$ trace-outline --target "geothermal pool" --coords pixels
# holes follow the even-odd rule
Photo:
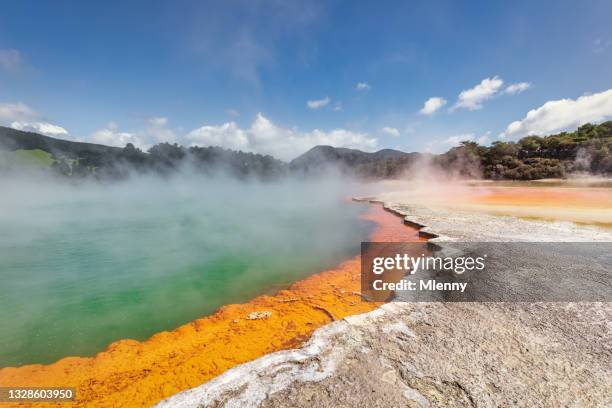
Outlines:
[[[281,288],[306,276],[328,268],[358,253],[360,242],[368,236],[373,225],[358,218],[365,206],[346,202],[347,187],[333,182],[260,184],[223,181],[165,181],[144,179],[115,185],[84,184],[74,185],[24,181],[0,181],[3,194],[0,207],[0,367],[52,362],[67,355],[94,355],[115,340],[126,338],[142,339],[211,313],[221,305],[248,300],[254,296]]]
[[[412,181],[406,182],[396,181],[386,182],[384,192],[377,197],[385,201],[404,203],[416,203],[431,208],[467,211],[476,214],[489,214],[555,222],[568,222],[583,225],[592,225],[608,229],[612,228],[612,182],[607,179],[581,180],[542,180],[526,182],[520,181],[476,181],[470,182],[438,180]]]

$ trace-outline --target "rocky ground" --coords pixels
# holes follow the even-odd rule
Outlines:
[[[319,330],[302,349],[275,353],[233,369],[203,386],[182,393],[158,405],[162,407],[237,407],[252,406],[275,407],[497,407],[501,406],[546,407],[607,407],[612,405],[612,357],[610,324],[612,309],[607,303],[575,304],[496,304],[390,303],[371,313],[346,318]]]
[[[550,222],[523,219],[511,216],[499,216],[468,211],[454,210],[444,208],[430,207],[417,203],[385,201],[386,207],[404,216],[406,221],[411,224],[424,227],[420,231],[437,236],[433,241],[456,241],[507,242],[511,241],[520,242],[589,242],[593,241],[606,242],[612,242],[612,230],[594,226],[578,225],[571,222],[561,221]]]
[[[178,394],[160,403],[159,407],[238,407],[251,406],[274,407],[489,407],[511,406],[532,407],[612,407],[612,303],[411,303],[393,302],[369,313],[346,318],[319,329],[303,348],[274,353],[235,368],[199,387]],[[388,207],[407,215],[407,221],[427,226],[427,232],[438,235],[437,240],[538,240],[542,241],[591,240],[612,241],[609,230],[577,227],[571,224],[519,220],[515,218],[439,212],[416,205],[388,202]]]

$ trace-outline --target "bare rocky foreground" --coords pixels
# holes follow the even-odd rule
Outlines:
[[[346,318],[319,329],[307,344],[299,349],[274,353],[235,368],[201,386],[178,394],[160,403],[159,407],[238,407],[251,406],[274,407],[496,407],[500,406],[549,407],[612,407],[612,304],[606,303],[396,303],[387,304],[370,313]],[[521,220],[511,217],[477,216],[459,213],[439,213],[417,205],[387,203],[388,207],[408,215],[408,221],[432,226],[427,231],[449,240],[466,238],[477,229],[481,234],[471,239],[520,240],[593,240],[610,241],[608,230],[575,227],[571,224],[553,224]]]
[[[612,405],[612,356],[610,330],[612,308],[606,303],[576,304],[496,304],[390,303],[371,313],[350,317],[319,330],[302,349],[275,353],[233,369],[203,386],[181,393],[161,403],[159,407],[239,407],[250,406],[277,407],[416,407],[441,406],[448,407],[547,406],[606,407]]]

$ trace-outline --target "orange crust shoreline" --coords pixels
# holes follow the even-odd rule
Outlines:
[[[360,296],[360,257],[356,256],[331,269],[306,278],[271,296],[259,296],[246,303],[223,306],[212,315],[192,321],[170,332],[161,332],[142,342],[128,339],[115,342],[93,357],[67,357],[48,365],[30,365],[0,369],[0,387],[76,387],[76,401],[72,403],[0,403],[0,407],[10,406],[61,407],[146,407],[183,390],[197,386],[221,374],[228,369],[272,352],[297,347],[307,340],[316,329],[334,320],[376,309],[381,303],[364,302]],[[370,238],[373,241],[421,241],[417,229],[404,225],[401,218],[373,203],[362,217],[377,224]]]

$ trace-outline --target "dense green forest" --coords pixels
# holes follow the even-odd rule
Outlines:
[[[439,155],[401,152],[387,149],[374,153],[367,153],[349,149],[340,149],[327,146],[318,146],[293,161],[291,165],[298,169],[315,169],[325,163],[333,162],[346,171],[351,171],[364,178],[374,179],[389,178],[400,178],[419,170],[415,166],[437,169],[444,173],[471,178],[531,180],[545,178],[562,178],[572,174],[583,173],[607,175],[612,174],[612,120],[598,125],[585,124],[573,132],[564,132],[544,137],[536,136],[528,136],[516,142],[495,141],[491,146],[483,146],[471,141],[464,141],[459,146]]]
[[[545,137],[535,136],[527,136],[516,142],[495,141],[489,148],[470,141],[461,142],[461,145],[435,158],[435,163],[448,171],[456,171],[465,176],[472,177],[482,177],[488,179],[512,179],[529,180],[547,178],[562,178],[575,173],[584,173],[608,175],[612,173],[612,120],[597,125],[585,124],[573,132],[563,132]]]
[[[176,144],[160,143],[145,152],[130,144],[122,148],[62,140],[0,126],[0,172],[21,171],[32,168],[69,178],[123,179],[133,172],[167,175],[185,170],[208,174],[223,172],[239,178],[273,179],[289,174],[318,176],[333,167],[341,172],[368,179],[400,178],[414,171],[416,166],[434,167],[445,173],[471,178],[531,180],[545,178],[562,178],[572,174],[581,173],[612,175],[612,120],[597,125],[586,124],[571,132],[564,132],[543,137],[530,135],[515,142],[496,141],[490,146],[483,146],[471,141],[465,141],[441,155],[402,152],[397,150],[385,149],[372,153],[351,149],[326,146],[316,146],[289,163],[285,163],[270,156],[229,150],[218,147],[184,147]]]

